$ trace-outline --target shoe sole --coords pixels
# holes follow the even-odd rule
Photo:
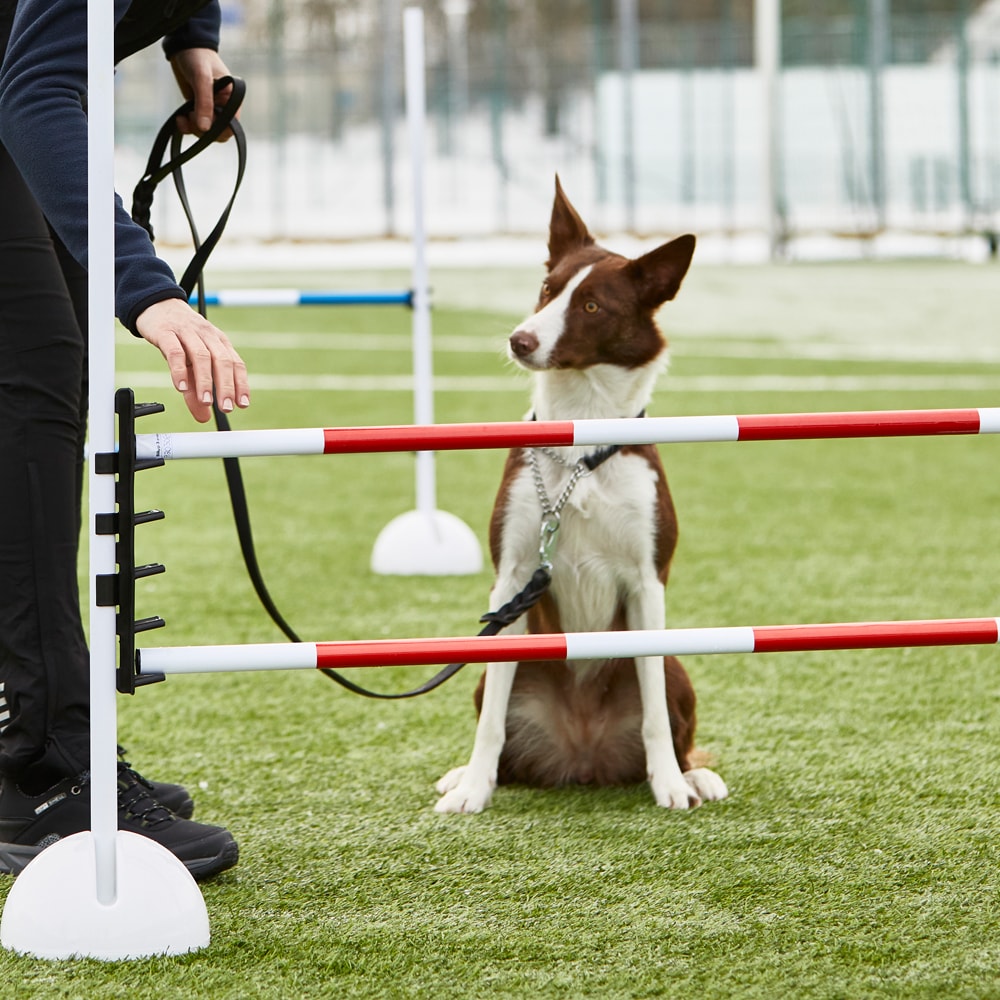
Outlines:
[[[234,841],[229,841],[218,854],[212,856],[183,860],[185,866],[195,880],[204,880],[231,868],[239,861],[239,845]],[[15,877],[20,874],[29,863],[46,849],[42,847],[4,843],[0,847],[0,874],[7,874]]]
[[[190,859],[183,862],[188,870],[196,881],[204,880],[235,866],[239,859],[239,848],[236,840],[230,840],[217,855],[204,858]]]

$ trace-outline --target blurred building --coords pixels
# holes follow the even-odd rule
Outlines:
[[[541,233],[547,222],[554,173],[558,171],[575,201],[602,230],[740,234],[764,229],[764,94],[754,62],[754,8],[751,0],[427,0],[428,225],[435,236]],[[784,240],[816,232],[864,239],[880,232],[941,233],[995,232],[1000,225],[1000,0],[783,0],[780,25],[780,69],[776,90],[776,207]],[[406,234],[410,218],[406,136],[403,122],[401,0],[224,0],[224,57],[249,83],[243,121],[251,138],[251,167],[230,238],[318,240]],[[122,67],[118,111],[120,174],[138,173],[151,135],[177,99],[171,78],[158,53],[148,51]],[[215,166],[199,165],[199,193],[209,205],[223,196],[226,152],[220,149]],[[165,235],[183,237],[179,215],[158,206]]]

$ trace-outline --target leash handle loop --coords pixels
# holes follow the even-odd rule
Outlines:
[[[190,114],[194,109],[194,100],[189,100],[174,111],[162,126],[154,141],[144,174],[134,189],[131,214],[134,221],[146,230],[151,240],[155,239],[150,217],[155,189],[164,178],[179,171],[180,167],[217,140],[226,129],[231,129],[237,140],[237,148],[243,147],[243,155],[245,159],[245,136],[236,116],[246,94],[246,83],[239,77],[227,76],[214,81],[213,88],[216,95],[229,86],[233,89],[225,103],[216,107],[212,126],[183,152],[179,151],[180,132],[177,127],[177,118]],[[177,146],[168,162],[162,163],[168,144],[176,138]]]

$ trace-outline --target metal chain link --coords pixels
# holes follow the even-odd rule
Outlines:
[[[556,453],[551,455],[551,448],[528,448],[528,459],[536,491],[542,511],[542,519],[540,531],[539,554],[542,568],[547,570],[551,569],[557,534],[559,529],[561,513],[578,482],[592,471],[582,458],[571,466]],[[537,457],[537,451],[543,451],[562,465],[572,470],[569,478],[554,504],[550,499],[545,487]]]
[[[567,469],[573,469],[578,465],[580,460],[575,463],[567,461],[556,449],[545,446],[537,446],[531,450],[545,455],[555,463]]]

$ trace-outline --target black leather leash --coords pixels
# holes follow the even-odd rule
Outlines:
[[[217,107],[213,126],[186,149],[181,151],[182,135],[177,126],[177,118],[192,113],[195,102],[189,101],[177,109],[164,124],[154,141],[144,175],[133,192],[132,218],[154,237],[150,216],[155,189],[162,180],[171,175],[196,248],[194,255],[178,283],[189,299],[196,284],[198,312],[207,317],[203,270],[227,223],[245,172],[246,160],[246,142],[245,133],[236,115],[245,95],[245,81],[235,77],[224,77],[214,83],[216,94],[228,87],[232,88],[226,103]],[[204,241],[200,240],[190,206],[183,178],[182,166],[218,139],[226,129],[231,129],[237,152],[237,174],[232,196],[215,226]],[[241,553],[255,592],[274,623],[291,642],[302,641],[278,609],[266,585],[256,554],[245,487],[238,458],[224,458],[223,462]],[[485,613],[479,620],[486,623],[479,636],[495,635],[518,619],[541,598],[551,581],[547,567],[539,567],[523,590],[499,610]],[[349,691],[373,699],[392,700],[415,697],[434,690],[461,670],[466,663],[451,663],[415,689],[400,693],[380,693],[361,687],[333,669],[320,667],[320,672]],[[219,432],[232,430],[227,415],[213,402],[214,419]],[[170,160],[162,162],[169,144]]]
[[[147,231],[151,240],[155,238],[150,218],[154,193],[158,184],[168,176],[172,177],[194,241],[195,253],[178,283],[189,297],[197,281],[199,291],[199,311],[205,316],[203,271],[226,226],[245,173],[247,152],[245,132],[236,116],[246,93],[246,81],[228,75],[214,82],[216,94],[230,86],[231,92],[225,104],[217,107],[212,126],[186,149],[181,151],[182,134],[177,126],[177,118],[189,115],[194,109],[194,100],[189,101],[177,109],[166,121],[155,138],[143,177],[134,188],[131,214],[133,219]],[[218,140],[225,130],[231,130],[237,153],[237,175],[232,195],[214,228],[203,242],[199,239],[186,194],[182,166]],[[169,143],[170,160],[161,163]]]

